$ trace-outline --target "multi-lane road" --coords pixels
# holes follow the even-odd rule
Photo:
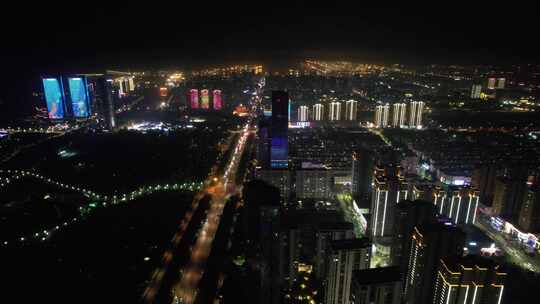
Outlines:
[[[207,192],[212,198],[210,207],[203,225],[198,234],[197,239],[191,251],[191,258],[181,271],[181,280],[173,287],[174,303],[194,303],[197,294],[199,283],[205,270],[206,262],[211,252],[212,246],[225,204],[229,197],[234,194],[236,187],[234,184],[236,174],[250,130],[247,123],[242,132],[242,134],[235,148],[230,160],[222,177],[219,177],[214,186],[207,188]]]
[[[211,252],[213,243],[221,218],[225,204],[231,196],[238,193],[239,186],[235,184],[237,171],[250,133],[250,121],[241,129],[240,136],[228,161],[223,168],[223,175],[219,176],[211,174],[205,182],[204,186],[196,196],[192,204],[192,210],[187,212],[172,240],[172,249],[165,252],[162,266],[155,271],[151,281],[142,297],[146,303],[155,303],[164,298],[163,294],[172,292],[173,303],[193,303],[196,299],[201,279],[205,271],[206,263]],[[209,205],[206,214],[198,212],[204,215],[200,218],[193,218],[198,208],[205,208],[199,206],[203,199],[209,199]],[[191,246],[179,246],[182,241],[191,240],[190,233],[195,233],[195,238]],[[178,256],[186,257],[185,250],[189,250],[187,258],[179,258]],[[202,221],[200,226],[192,221]],[[197,227],[194,232],[189,230],[193,227]]]

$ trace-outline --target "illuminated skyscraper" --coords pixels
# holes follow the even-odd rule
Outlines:
[[[198,91],[197,89],[191,89],[190,92],[190,104],[192,109],[197,109],[199,108],[199,104]]]
[[[442,197],[440,192],[434,195],[434,204],[436,207],[438,213],[449,218],[456,224],[474,224],[476,221],[476,215],[479,203],[479,192],[474,189],[463,187],[452,187],[442,193]]]
[[[91,114],[91,108],[89,96],[88,91],[88,86],[86,77],[82,76],[76,77],[68,77],[67,81],[69,89],[69,97],[71,106],[71,110],[73,117],[78,118],[88,118]]]
[[[371,235],[373,239],[388,237],[393,236],[393,229],[396,207],[397,203],[408,198],[408,186],[400,172],[399,166],[389,164],[383,167],[377,166],[375,170],[375,175],[373,181],[373,189],[371,205]]]
[[[65,114],[65,99],[63,83],[61,78],[43,78],[44,94],[48,111],[48,117],[51,119],[63,119]]]
[[[135,90],[134,77],[129,77],[128,84],[129,82],[129,89],[130,91],[134,91]]]
[[[489,79],[488,77],[487,84],[487,88],[492,90],[495,89],[496,83],[496,78],[492,77],[491,77]]]
[[[389,124],[389,111],[390,113],[389,107],[390,109],[389,104],[385,104],[383,107],[382,116],[382,123],[383,127],[387,127]]]
[[[496,88],[499,89],[504,89],[505,87],[505,83],[506,79],[504,78],[497,78]]]
[[[318,121],[319,121],[323,120],[324,114],[324,106],[321,104],[315,104],[312,109],[313,120]]]
[[[504,292],[504,286],[506,279],[506,273],[500,270],[500,266],[490,259],[484,258],[477,256],[469,255],[465,257],[454,256],[444,257],[439,260],[438,270],[436,275],[433,279],[435,282],[434,296],[431,303],[483,304],[501,304]]]
[[[422,224],[414,228],[410,240],[410,247],[408,259],[408,266],[407,273],[404,279],[404,291],[405,299],[404,303],[408,304],[449,303],[451,302],[433,302],[435,287],[435,280],[437,276],[437,269],[441,258],[446,256],[461,255],[465,242],[465,233],[451,223],[447,222],[440,222],[436,223],[428,223]]]
[[[384,108],[382,105],[377,105],[375,111],[375,116],[374,123],[375,127],[380,128],[382,128],[383,127],[382,122],[382,116]]]
[[[309,110],[307,106],[306,106],[303,105],[298,108],[298,121],[303,122],[308,121],[309,114]]]
[[[346,110],[345,119],[348,120],[356,120],[357,116],[357,106],[358,102],[355,100],[350,100],[346,101]]]
[[[213,90],[213,109],[216,110],[220,110],[222,107],[222,103],[221,90]]]
[[[471,98],[474,99],[479,99],[481,97],[482,87],[480,84],[474,84],[472,85],[471,94]]]
[[[406,105],[405,103],[398,103],[393,105],[393,116],[392,127],[397,128],[404,126],[405,119]]]
[[[207,89],[203,89],[202,91],[201,89],[201,103],[200,105],[202,109],[209,109],[209,92]]]
[[[422,126],[422,118],[423,112],[424,102],[420,101],[418,102],[413,100],[410,104],[409,123],[409,127],[413,128],[417,128]]]
[[[270,138],[271,136],[271,145],[270,158],[271,168],[288,168],[288,112],[289,97],[287,92],[281,91],[272,91],[272,106],[271,129]]]
[[[339,102],[332,102],[328,105],[330,106],[329,113],[329,120],[333,121],[337,121],[340,120],[341,108],[341,103]]]

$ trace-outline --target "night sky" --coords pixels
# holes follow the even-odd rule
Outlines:
[[[313,3],[280,5],[273,1],[246,2],[242,5],[222,0],[219,5],[190,1],[176,1],[172,4],[140,5],[135,1],[122,1],[113,5],[90,1],[81,2],[35,4],[21,1],[16,7],[8,8],[0,19],[2,79],[0,89],[1,107],[12,106],[24,101],[28,86],[34,85],[39,75],[49,73],[98,71],[106,67],[125,69],[176,67],[183,68],[238,62],[261,62],[278,66],[290,61],[310,57],[329,59],[349,59],[368,62],[395,63],[518,63],[539,62],[540,52],[537,45],[539,25],[537,4],[518,1],[511,2],[483,1],[483,5],[464,2],[448,1],[429,6],[411,5],[397,7],[353,6],[327,3],[330,7],[313,7]]]

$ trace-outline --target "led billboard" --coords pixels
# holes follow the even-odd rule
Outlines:
[[[63,89],[61,81],[57,78],[45,78],[41,81],[43,81],[44,90],[44,94],[47,106],[48,112],[48,117],[51,119],[64,119],[64,98]]]
[[[86,118],[90,116],[89,97],[87,87],[86,79],[82,77],[69,77],[68,79],[69,91],[70,95],[73,114],[74,118]]]

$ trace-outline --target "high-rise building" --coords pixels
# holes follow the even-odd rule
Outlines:
[[[191,89],[190,92],[189,96],[190,98],[190,104],[192,109],[198,109],[199,107],[199,103],[198,90],[196,89]]]
[[[49,119],[63,119],[65,115],[65,97],[63,84],[61,78],[43,78],[42,81],[44,89],[44,94],[47,107],[48,111],[48,115]]]
[[[397,203],[408,198],[408,186],[403,176],[401,175],[399,166],[389,164],[382,167],[376,168],[375,172],[381,172],[380,174],[376,173],[373,179],[373,191],[371,199],[371,217],[370,234],[375,242],[383,238],[387,238],[393,236],[393,228]]]
[[[507,177],[498,177],[495,182],[495,189],[493,201],[493,210],[494,214],[505,217],[505,218],[513,221],[517,219],[522,205],[527,183],[524,180]]]
[[[505,78],[497,78],[496,88],[499,89],[503,89],[505,88],[505,84],[506,80]]]
[[[401,304],[402,284],[402,273],[398,267],[381,267],[379,268],[375,268],[356,271],[353,271],[353,275],[351,289],[351,304]]]
[[[354,228],[351,222],[331,222],[319,225],[316,235],[317,240],[315,262],[315,268],[317,277],[320,281],[326,279],[327,273],[327,257],[331,252],[330,243],[337,240],[350,239],[354,238]]]
[[[406,104],[404,103],[397,103],[393,105],[393,114],[392,127],[397,128],[398,128],[405,125]]]
[[[479,99],[481,97],[482,89],[482,85],[478,84],[473,84],[471,90],[471,98],[474,99]]]
[[[272,169],[268,170],[259,170],[257,173],[257,178],[258,178],[275,187],[279,189],[282,202],[288,202],[290,197],[291,189],[291,183],[290,170],[285,170]]]
[[[129,77],[128,81],[129,85],[129,91],[134,91],[135,89],[134,77]]]
[[[487,88],[491,90],[495,89],[496,83],[496,78],[492,77],[490,77],[489,79],[488,77],[487,84]]]
[[[411,101],[410,104],[409,123],[409,127],[414,128],[418,128],[422,126],[422,118],[423,114],[424,102],[420,101]]]
[[[279,235],[280,229],[281,207],[278,189],[263,182],[255,180],[245,184],[243,194],[246,204],[245,209],[240,218],[242,230],[242,234],[245,244],[249,244],[248,248],[245,250],[246,258],[256,260],[250,271],[258,272],[258,286],[259,291],[258,296],[257,303],[274,304],[280,303],[281,295],[280,291],[283,279],[283,275],[281,266],[281,247]]]
[[[319,121],[323,120],[324,114],[324,106],[321,104],[314,104],[312,110],[313,120],[315,121]]]
[[[427,304],[432,302],[435,289],[434,278],[436,278],[437,270],[440,259],[445,256],[456,255],[461,255],[465,242],[465,234],[458,228],[450,222],[439,222],[434,224],[430,223],[420,225],[414,228],[412,233],[408,261],[408,269],[405,277],[404,292],[405,298],[403,303],[410,304]]]
[[[91,107],[89,95],[88,90],[88,86],[86,77],[82,76],[75,77],[68,77],[67,81],[69,89],[69,98],[71,106],[71,112],[74,118],[88,118],[91,114]]]
[[[333,121],[337,121],[341,119],[341,103],[339,102],[331,102],[329,105],[329,120]]]
[[[323,199],[327,199],[331,197],[332,172],[330,170],[322,169],[305,169],[301,170],[296,170],[296,192],[297,198],[306,198]]]
[[[493,164],[485,164],[474,169],[471,180],[471,186],[479,191],[480,201],[485,205],[491,206],[493,199],[495,182],[497,175],[497,166]]]
[[[411,243],[410,241],[414,227],[416,227],[428,223],[434,223],[436,220],[436,212],[435,207],[431,202],[418,200],[413,201],[405,200],[397,204],[393,229],[394,238],[391,250],[392,264],[400,267],[402,273],[406,273],[407,271],[409,252]]]
[[[328,271],[325,296],[327,304],[344,304],[350,302],[350,292],[353,270],[361,270],[369,268],[371,244],[368,238],[340,240],[331,242],[331,253],[328,258]]]
[[[433,299],[428,303],[448,303],[471,304],[501,304],[503,299],[504,289],[507,274],[501,270],[499,265],[489,259],[471,255],[463,257],[457,256],[442,257],[439,261],[438,270],[436,276],[431,279],[435,286]]]
[[[382,105],[378,105],[375,109],[375,115],[374,124],[376,128],[381,128],[383,127],[382,118],[384,108]]]
[[[358,102],[355,100],[350,100],[346,101],[346,110],[345,119],[350,121],[358,119],[357,118],[357,108]]]
[[[449,218],[456,224],[474,224],[476,220],[476,215],[479,203],[479,192],[474,189],[466,187],[452,186],[453,187],[448,187],[441,198],[439,192],[434,202],[438,213]]]
[[[216,110],[221,110],[223,105],[222,103],[222,99],[221,90],[216,89],[214,90],[213,91],[213,109]]]
[[[303,122],[308,121],[309,114],[309,110],[307,106],[303,105],[298,108],[298,121]]]
[[[371,186],[373,178],[373,173],[374,161],[373,154],[369,151],[365,149],[361,149],[352,153],[352,159],[352,186],[351,184],[353,194],[357,199],[360,205],[364,206],[369,208],[369,200],[371,192]]]
[[[202,89],[201,92],[201,103],[200,105],[201,109],[209,109],[209,91],[206,89]]]
[[[288,93],[283,91],[272,91],[272,106],[271,129],[270,135],[271,137],[270,163],[272,168],[288,168],[288,115],[289,110],[288,106],[289,100]]]
[[[383,127],[387,127],[389,124],[389,111],[390,113],[389,107],[390,109],[389,104],[385,104],[383,107],[382,116],[382,125]]]
[[[527,232],[532,233],[536,233],[540,232],[540,187],[536,185],[531,187],[526,191],[525,198],[520,210],[519,219],[518,223],[520,228]]]
[[[102,114],[104,118],[106,128],[109,130],[113,130],[116,128],[115,113],[115,109],[113,97],[112,92],[112,84],[113,80],[105,77],[100,77],[97,82],[96,93],[96,97],[100,99],[100,104],[102,104],[101,108],[104,110]]]

